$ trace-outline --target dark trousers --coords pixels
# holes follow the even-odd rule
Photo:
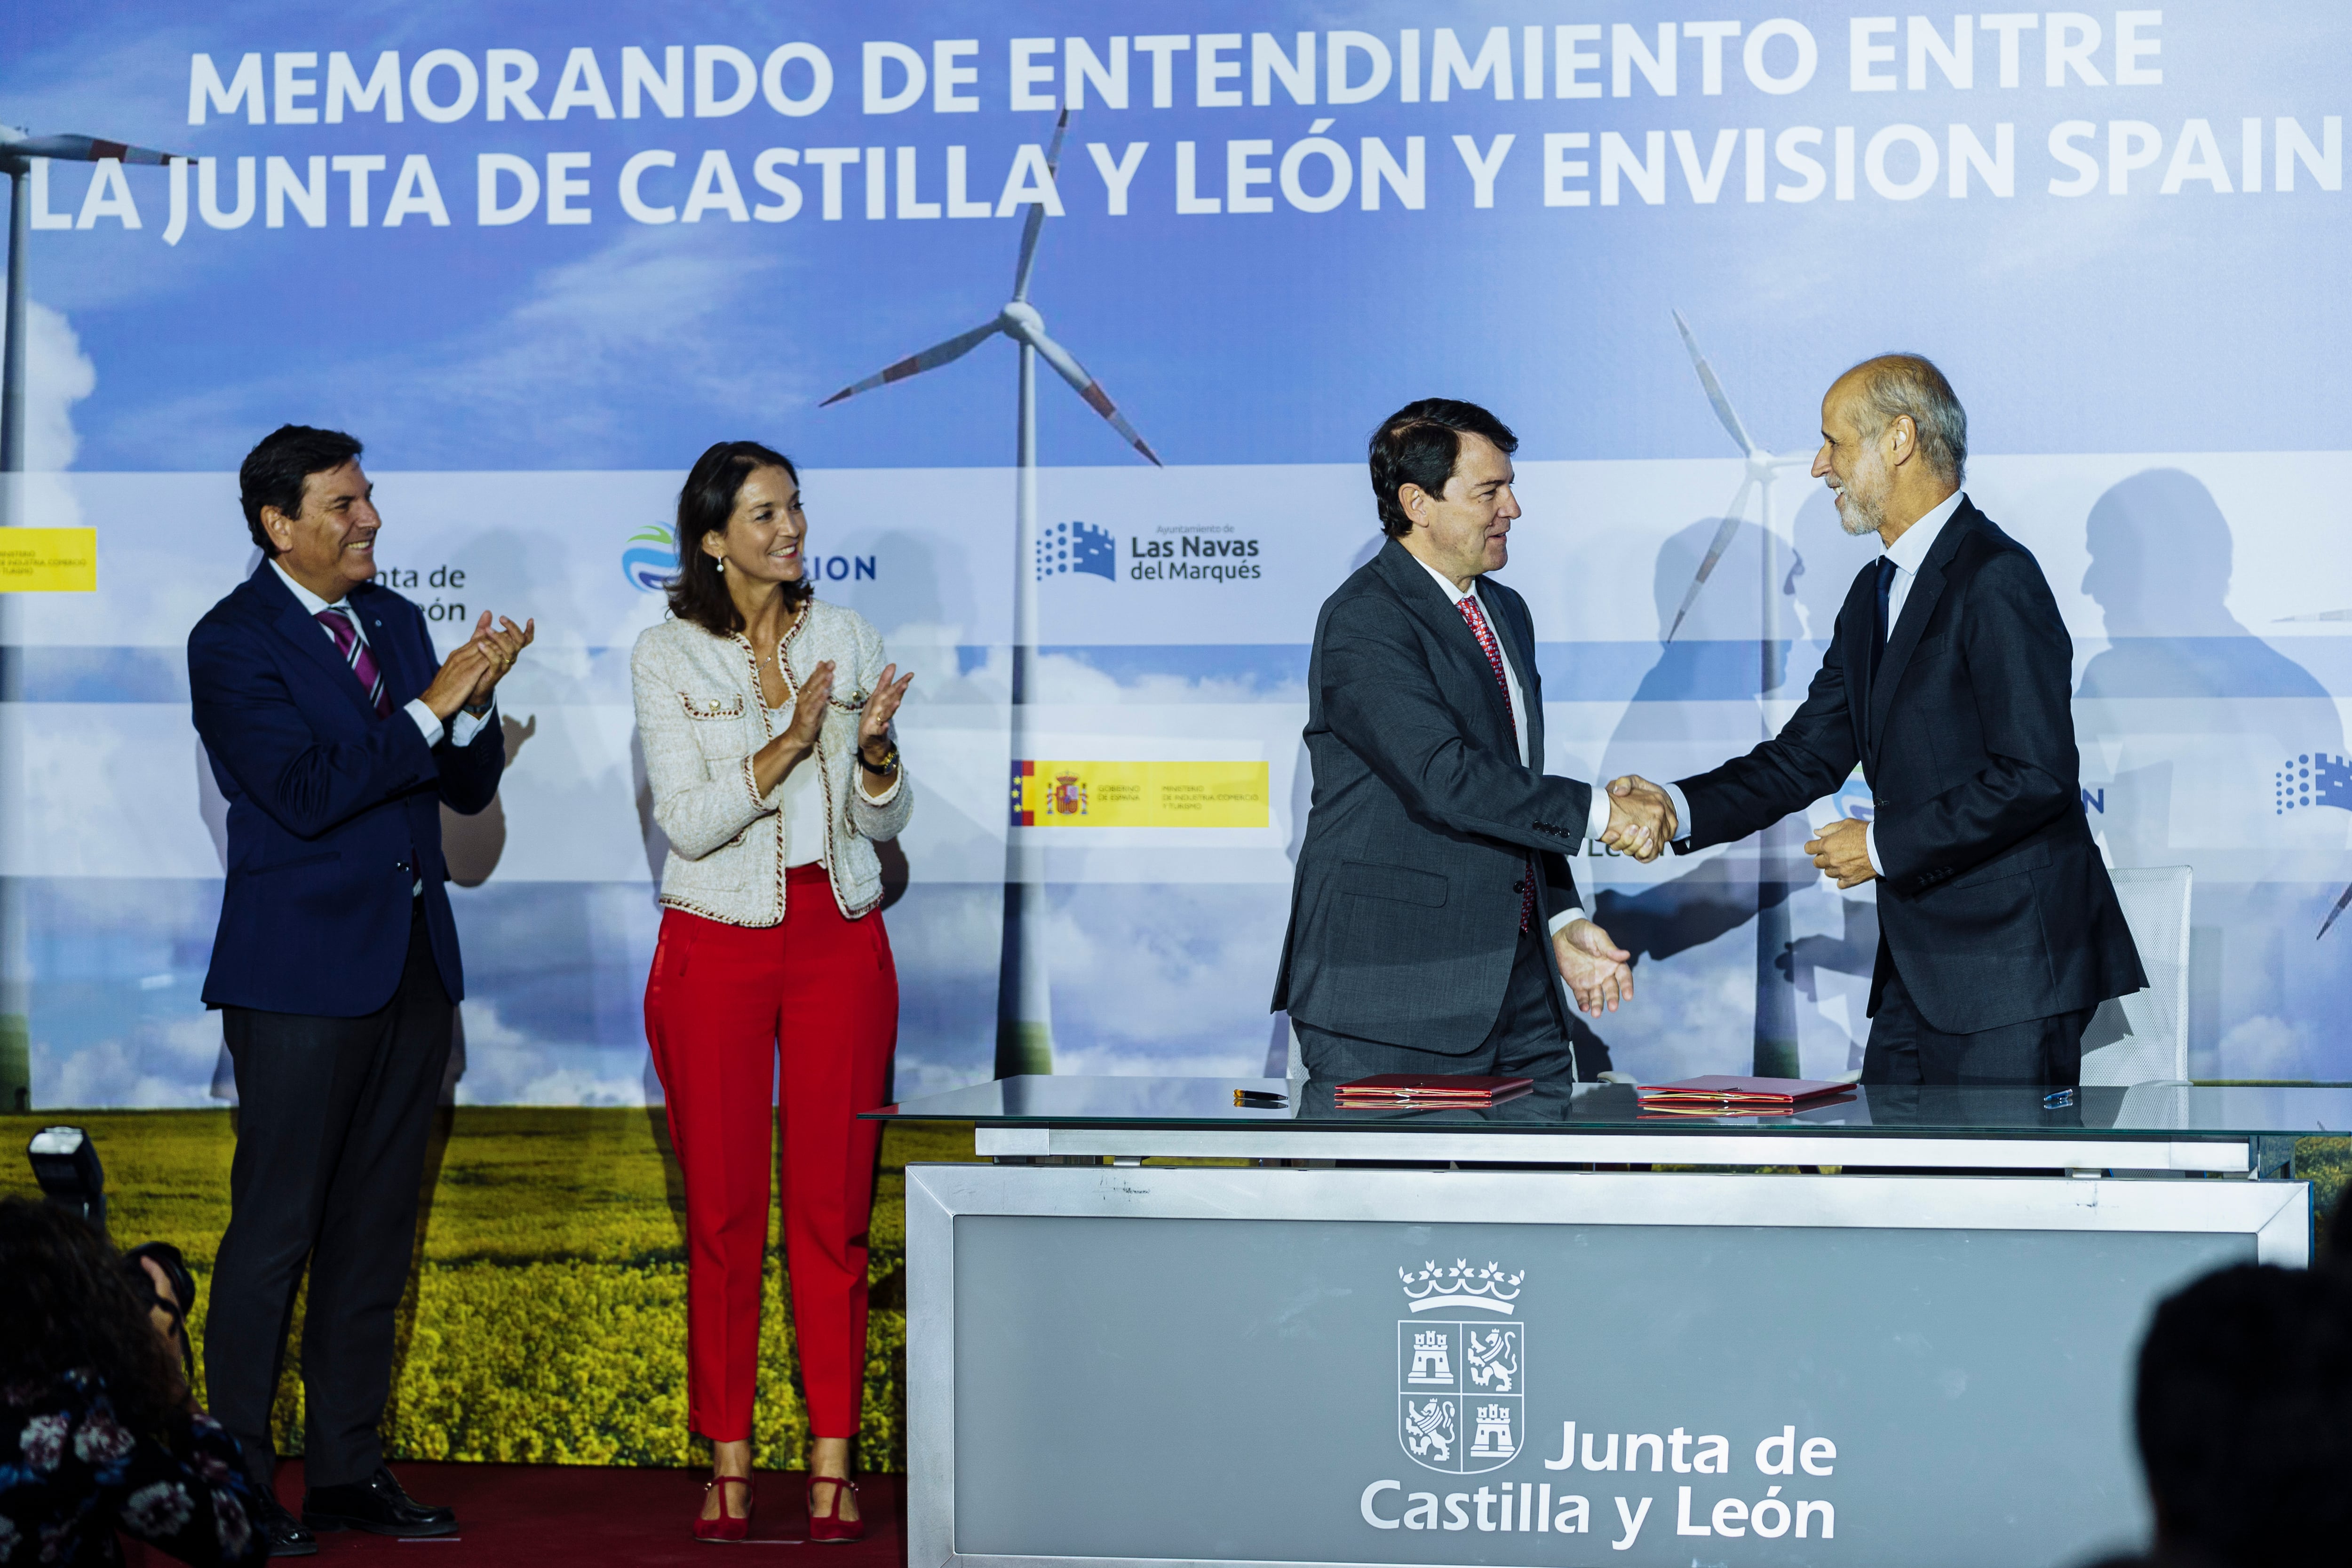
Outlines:
[[[1890,976],[1871,1025],[1861,1080],[1864,1085],[2027,1086],[2074,1086],[2079,1083],[2082,1037],[2095,1010],[2082,1009],[1971,1033],[1954,1034],[1935,1030],[1920,1014],[1899,973]]]
[[[310,1279],[301,1355],[306,1405],[305,1472],[310,1487],[365,1481],[383,1460],[378,1426],[388,1398],[396,1312],[412,1262],[422,1167],[452,1037],[454,1009],[432,957],[421,912],[413,920],[404,974],[389,1005],[365,1016],[343,1018],[224,1008],[222,1021],[238,1091],[237,1136],[231,1174],[232,1216],[216,1255],[204,1348],[211,1412],[242,1443],[257,1479],[267,1484],[275,1462],[268,1425],[290,1315],[307,1261]]]
[[[1394,1073],[1528,1077],[1539,1083],[1571,1080],[1575,1071],[1565,1008],[1549,939],[1539,928],[1519,936],[1510,975],[1496,1021],[1485,1039],[1470,1052],[1453,1056],[1334,1033],[1294,1019],[1303,1061],[1314,1081],[1322,1082]]]

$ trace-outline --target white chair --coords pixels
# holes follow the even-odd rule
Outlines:
[[[2150,984],[2144,991],[2104,1002],[2084,1035],[2081,1081],[2084,1085],[2120,1086],[2184,1082],[2188,1079],[2189,984],[2192,867],[2115,868],[2109,872]]]

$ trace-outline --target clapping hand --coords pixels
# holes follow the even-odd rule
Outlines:
[[[878,762],[877,742],[887,742],[891,721],[903,700],[913,678],[912,670],[893,681],[897,667],[892,663],[883,670],[861,713],[858,732],[858,750],[869,760]]]
[[[513,666],[523,648],[535,639],[535,618],[519,627],[509,619],[499,616],[499,626],[493,629],[491,612],[484,611],[478,618],[468,645],[479,649],[483,665],[465,705],[477,712],[487,710],[498,683]]]
[[[877,799],[896,786],[898,767],[898,753],[890,739],[890,723],[911,682],[913,672],[893,680],[897,667],[893,663],[882,671],[861,712],[857,735],[860,787],[868,799]]]
[[[835,666],[833,660],[822,660],[815,666],[795,697],[793,718],[778,740],[789,748],[793,763],[815,750],[835,681]]]
[[[1589,1015],[1615,1010],[1621,1001],[1631,1001],[1633,990],[1630,966],[1633,954],[1617,947],[1607,932],[1589,920],[1579,919],[1552,935],[1556,962],[1578,1005]]]
[[[1675,835],[1678,826],[1669,795],[1662,787],[1637,775],[1625,775],[1609,784],[1610,819],[1602,842],[1645,863],[1655,859]]]

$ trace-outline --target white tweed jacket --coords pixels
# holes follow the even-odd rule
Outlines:
[[[793,705],[771,711],[761,698],[754,647],[745,636],[718,637],[688,621],[667,618],[640,634],[632,655],[635,708],[656,819],[670,842],[660,889],[660,903],[731,925],[772,927],[784,919],[789,842],[780,785],[764,799],[757,792],[751,755],[790,725]],[[883,639],[864,617],[842,606],[811,599],[780,645],[777,662],[794,697],[819,662],[835,661],[834,687],[813,759],[824,794],[828,840],[824,853],[836,903],[845,918],[860,918],[879,904],[883,887],[874,842],[896,838],[909,818],[912,802],[903,769],[883,800],[869,800],[858,786],[856,740],[860,712],[886,665]]]

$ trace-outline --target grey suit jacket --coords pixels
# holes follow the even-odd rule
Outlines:
[[[1533,850],[1538,869],[1538,920],[1580,902],[1565,858],[1582,841],[1591,798],[1589,784],[1543,774],[1543,717],[1531,617],[1519,595],[1487,577],[1478,580],[1477,595],[1519,679],[1528,707],[1528,765],[1520,765],[1510,710],[1488,661],[1461,614],[1412,556],[1392,539],[1321,606],[1309,665],[1309,719],[1303,734],[1313,769],[1312,807],[1296,871],[1291,919],[1272,1005],[1297,1020],[1337,1033],[1442,1054],[1465,1054],[1484,1041],[1501,1008],[1515,953],[1527,860]]]

